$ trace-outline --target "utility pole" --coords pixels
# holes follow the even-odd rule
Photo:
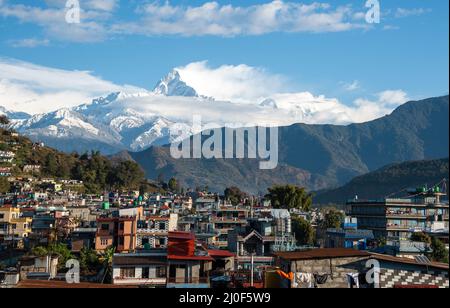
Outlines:
[[[250,283],[251,287],[254,287],[254,253],[251,253],[251,272]]]

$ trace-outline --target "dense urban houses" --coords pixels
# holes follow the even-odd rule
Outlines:
[[[392,240],[408,240],[412,234],[419,232],[424,232],[432,236],[437,236],[448,241],[449,215],[449,206],[448,201],[442,201],[442,197],[447,195],[441,192],[438,186],[431,189],[421,188],[413,192],[411,197],[402,199],[364,200],[352,200],[347,203],[351,208],[350,212],[351,216],[358,219],[359,228],[372,230],[377,238],[383,237]]]
[[[355,199],[348,202],[345,209],[277,205],[273,207],[270,198],[244,195],[232,196],[233,200],[219,194],[200,190],[171,193],[164,185],[154,184],[153,191],[143,191],[111,188],[94,193],[85,191],[93,185],[78,179],[52,177],[47,174],[45,165],[28,162],[19,168],[15,165],[18,155],[9,150],[0,152],[0,177],[6,189],[0,196],[0,287],[70,287],[65,280],[66,262],[72,260],[80,262],[80,283],[75,287],[168,288],[357,288],[448,287],[448,222],[449,206],[445,185],[410,192],[407,198],[372,200]],[[374,263],[380,265],[376,282],[365,280]]]

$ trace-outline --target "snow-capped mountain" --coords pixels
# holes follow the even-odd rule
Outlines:
[[[189,86],[183,81],[181,80],[181,76],[177,70],[173,70],[165,77],[158,82],[154,89],[154,93],[167,96],[173,96],[194,97],[198,97],[196,90]]]
[[[134,93],[115,92],[100,98],[94,99],[91,103],[85,104],[69,109],[65,108],[48,113],[31,116],[26,114],[14,113],[0,108],[0,114],[6,114],[11,120],[11,126],[18,131],[36,140],[43,141],[50,145],[65,151],[85,151],[93,149],[100,150],[109,155],[121,150],[141,151],[153,145],[163,145],[169,143],[180,135],[171,136],[170,129],[174,122],[164,117],[157,111],[148,110],[142,111],[142,107],[154,101],[158,102],[166,100],[171,96],[176,97],[198,98],[196,91],[181,80],[178,72],[173,71],[159,82],[153,91]],[[189,136],[191,134],[189,126],[185,124],[183,135]]]
[[[3,115],[7,117],[11,120],[25,120],[31,117],[29,114],[22,112],[16,112],[8,110],[5,107],[1,106],[0,107],[0,115]]]
[[[99,150],[106,154],[112,154],[122,150],[139,151],[144,150],[153,145],[165,145],[181,137],[185,138],[199,131],[194,131],[192,124],[193,116],[201,116],[203,124],[214,124],[219,127],[239,123],[243,126],[254,125],[273,125],[284,126],[299,122],[316,124],[329,122],[329,117],[341,117],[343,122],[347,121],[346,114],[334,115],[336,101],[323,99],[319,102],[312,96],[302,93],[297,94],[293,99],[292,95],[276,95],[271,98],[262,98],[259,103],[240,103],[228,101],[220,101],[200,95],[196,90],[183,81],[178,71],[173,70],[157,84],[153,90],[128,93],[124,92],[114,92],[73,108],[56,110],[45,114],[31,115],[0,109],[0,114],[5,114],[10,118],[14,129],[36,140],[42,141],[61,150],[82,152],[92,150]],[[176,124],[176,135],[170,128]]]

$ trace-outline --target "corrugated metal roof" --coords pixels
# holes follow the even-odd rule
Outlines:
[[[116,266],[137,265],[165,265],[167,262],[167,257],[165,256],[115,256],[113,260],[113,265]]]
[[[319,259],[333,258],[354,257],[369,257],[370,255],[368,252],[351,249],[335,248],[326,248],[322,249],[313,249],[304,251],[288,252],[280,252],[274,253],[274,256],[284,259],[289,260],[296,260]]]
[[[388,255],[378,254],[372,254],[372,257],[375,259],[390,262],[401,263],[420,266],[432,267],[449,271],[449,264],[444,263],[434,262],[425,263],[417,262],[415,259],[405,258],[396,257]]]

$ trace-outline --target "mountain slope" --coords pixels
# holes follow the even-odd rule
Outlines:
[[[430,187],[442,181],[444,178],[448,180],[449,172],[449,159],[442,159],[438,160],[432,160],[408,162],[390,165],[370,173],[357,177],[344,186],[337,189],[325,191],[319,191],[313,201],[318,204],[327,204],[331,203],[342,204],[357,195],[359,199],[376,199],[383,198],[392,194],[394,197],[402,192],[405,196],[405,189],[420,187],[427,185]]]
[[[371,122],[346,126],[298,124],[280,128],[279,143],[280,168],[272,172],[261,172],[254,160],[175,160],[170,158],[168,149],[163,147],[154,147],[143,152],[130,154],[146,171],[150,178],[162,172],[168,177],[175,176],[182,182],[192,184],[191,187],[208,185],[219,191],[237,182],[239,186],[247,188],[249,192],[257,193],[263,191],[273,184],[291,183],[305,186],[312,190],[316,190],[339,186],[358,176],[392,163],[405,161],[442,158],[449,156],[449,103],[448,96],[406,103],[389,115]],[[291,176],[296,172],[309,175],[301,177],[301,181],[296,180]],[[211,179],[215,179],[211,186]]]

